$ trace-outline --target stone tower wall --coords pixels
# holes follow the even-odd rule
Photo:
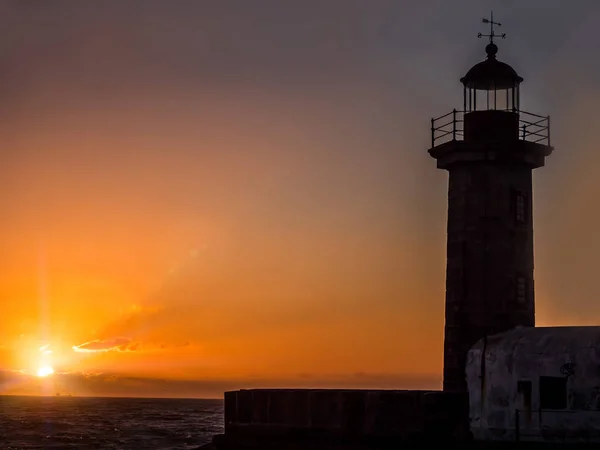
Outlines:
[[[448,221],[446,303],[446,318],[444,352],[444,390],[455,391],[467,391],[464,370],[467,351],[482,337],[521,326],[534,326],[535,321],[533,268],[532,167],[519,161],[483,161],[460,161],[449,168]]]

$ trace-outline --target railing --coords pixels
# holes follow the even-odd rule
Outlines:
[[[464,140],[464,111],[458,111],[455,109],[450,112],[440,117],[431,119],[431,131],[432,149],[436,144],[438,145],[445,142],[459,140]]]
[[[464,117],[465,111],[454,110],[440,117],[431,119],[431,148],[449,141],[464,140]],[[519,117],[519,139],[522,140],[545,145],[550,146],[550,116],[543,116],[523,111],[515,110]]]
[[[519,119],[520,139],[542,144],[550,146],[550,116],[543,116],[523,111],[518,111]]]

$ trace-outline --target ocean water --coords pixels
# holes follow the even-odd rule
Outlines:
[[[223,433],[223,400],[102,398],[58,397],[0,397],[0,450],[23,449],[129,449],[134,450],[157,449],[195,449],[211,440],[214,434]]]

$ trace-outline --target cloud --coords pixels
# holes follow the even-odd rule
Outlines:
[[[170,349],[190,347],[192,344],[189,340],[179,344],[156,343],[136,341],[127,337],[118,337],[111,339],[96,339],[71,347],[75,352],[82,353],[94,353],[114,351],[119,352],[161,351]]]
[[[86,352],[90,353],[95,352],[118,351],[134,351],[139,348],[139,344],[129,345],[132,339],[124,337],[117,338],[106,340],[94,340],[72,347],[75,352]]]

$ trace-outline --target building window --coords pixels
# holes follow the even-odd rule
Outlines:
[[[521,192],[515,192],[515,219],[517,223],[522,224],[527,223],[527,214],[526,195]]]
[[[558,377],[540,376],[540,409],[544,409],[559,410],[567,408],[567,377]]]
[[[525,303],[527,300],[527,279],[523,276],[517,276],[516,283],[516,294],[517,302],[520,303]]]

